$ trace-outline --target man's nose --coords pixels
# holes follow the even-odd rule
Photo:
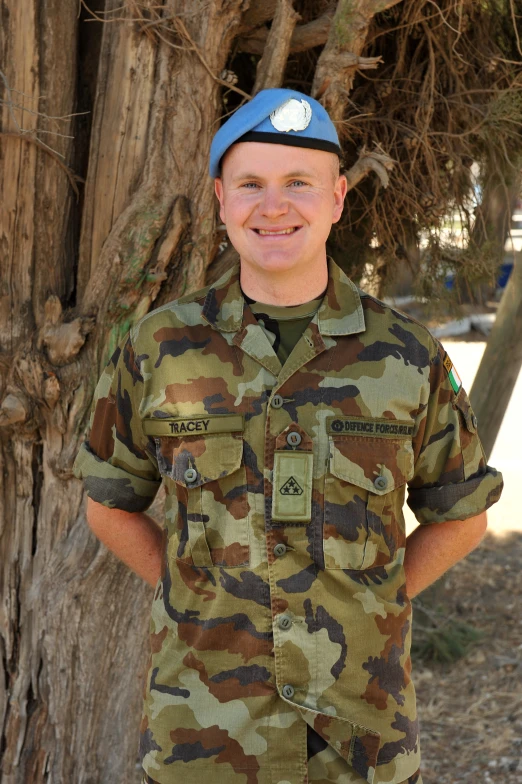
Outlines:
[[[266,186],[263,192],[259,208],[260,213],[268,217],[276,217],[288,212],[288,200],[287,196],[281,188],[276,186]]]

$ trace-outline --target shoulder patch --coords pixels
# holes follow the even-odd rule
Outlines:
[[[455,394],[459,392],[462,386],[462,382],[451,360],[446,351],[444,358],[443,363],[446,370],[448,374],[449,380]]]

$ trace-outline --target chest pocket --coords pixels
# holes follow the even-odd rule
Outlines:
[[[179,436],[163,436],[156,439],[158,468],[167,482],[167,492],[176,492],[178,503],[178,515],[177,524],[179,535],[177,559],[194,566],[210,567],[215,566],[235,567],[249,565],[248,497],[246,479],[246,470],[243,458],[243,439],[241,433],[222,433],[213,435]]]
[[[405,494],[405,484],[413,475],[413,451],[410,440],[344,435],[330,437],[329,462],[325,482],[323,541],[325,568],[362,570],[388,563],[392,560],[398,548],[405,545],[405,526],[402,510]]]

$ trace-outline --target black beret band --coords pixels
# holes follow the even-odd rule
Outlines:
[[[334,143],[326,140],[313,138],[301,137],[289,134],[252,131],[246,133],[233,143],[248,142],[256,142],[280,144],[291,146],[314,149],[335,153],[341,158],[343,154],[341,148]]]

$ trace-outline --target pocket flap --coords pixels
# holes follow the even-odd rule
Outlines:
[[[405,484],[413,475],[413,451],[411,443],[405,439],[395,440],[387,438],[368,437],[358,438],[347,436],[330,438],[330,472],[339,479],[359,486],[373,493],[383,495]]]
[[[340,716],[335,716],[314,710],[307,707],[289,702],[299,712],[304,719],[320,736],[327,743],[369,784],[372,784],[377,766],[378,753],[381,743],[381,734]]]
[[[456,403],[457,407],[462,414],[465,421],[467,430],[473,434],[477,432],[477,419],[472,408],[468,397],[465,392],[462,386],[458,395],[457,394]]]
[[[209,436],[179,437],[164,436],[156,438],[158,465],[161,474],[165,475],[182,485],[189,488],[199,487],[207,482],[216,480],[228,476],[241,467],[243,451],[243,438],[241,433],[224,433]],[[196,477],[192,480],[186,476],[189,469],[196,470]]]

